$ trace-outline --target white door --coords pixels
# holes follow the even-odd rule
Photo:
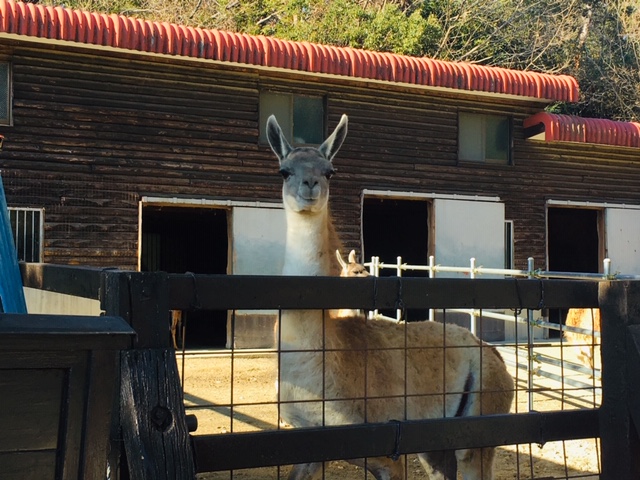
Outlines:
[[[232,273],[248,275],[280,275],[282,271],[286,233],[286,221],[283,208],[234,207],[232,215],[232,243],[233,247],[232,260]]]
[[[471,257],[476,258],[476,265],[491,268],[504,268],[505,250],[505,223],[504,204],[500,202],[445,199],[434,199],[434,217],[433,221],[435,237],[434,246],[436,264],[446,266],[469,266]],[[437,277],[453,276],[453,278],[462,274],[452,274],[438,273]]]
[[[631,274],[635,275],[640,274],[640,209],[622,208],[606,208],[605,213],[606,251],[605,255],[612,260],[612,273]]]

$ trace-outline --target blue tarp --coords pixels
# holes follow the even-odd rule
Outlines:
[[[0,311],[7,313],[27,313],[26,304],[20,272],[10,222],[6,200],[1,175],[0,178]]]

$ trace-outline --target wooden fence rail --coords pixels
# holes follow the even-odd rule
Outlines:
[[[640,443],[638,439],[640,364],[639,359],[640,281],[604,281],[599,283],[571,280],[509,279],[484,279],[366,278],[360,279],[205,275],[127,272],[40,265],[21,265],[25,285],[100,299],[106,314],[124,317],[139,334],[133,346],[162,358],[165,366],[175,361],[175,354],[170,347],[169,310],[226,310],[239,309],[336,308],[386,309],[400,306],[415,308],[481,308],[534,309],[570,307],[600,307],[602,314],[602,407],[593,410],[520,414],[479,418],[445,419],[221,435],[185,435],[184,405],[178,405],[172,393],[166,405],[139,405],[135,415],[148,416],[159,406],[168,409],[176,423],[178,433],[157,430],[142,436],[145,451],[159,453],[151,459],[162,464],[153,477],[142,472],[146,465],[128,459],[131,478],[194,478],[195,472],[399,453],[519,443],[539,443],[561,439],[601,437],[602,479],[628,480],[640,478]],[[162,378],[144,378],[155,385],[161,383],[179,387],[178,373],[169,368]],[[142,374],[143,366],[129,362],[130,373]],[[188,469],[192,446],[197,466]],[[81,278],[85,285],[81,288],[74,284]],[[122,411],[121,416],[134,415],[129,411]],[[398,429],[403,431],[398,444]],[[166,449],[174,453],[167,458]],[[48,282],[56,278],[56,286]]]

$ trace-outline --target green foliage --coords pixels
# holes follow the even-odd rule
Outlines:
[[[284,1],[278,17],[263,33],[272,34],[281,38],[299,41],[305,41],[343,46],[353,46],[359,44],[362,40],[361,26],[365,19],[365,12],[358,4],[349,0],[321,1],[296,0],[292,2]]]
[[[397,4],[390,3],[377,8],[365,8],[358,2],[351,0],[315,1],[298,0],[291,2],[286,2],[276,11],[280,13],[261,29],[261,33],[291,40],[306,41],[380,51],[414,55],[422,55],[424,51],[424,38],[428,23],[417,11],[408,15],[400,9]]]

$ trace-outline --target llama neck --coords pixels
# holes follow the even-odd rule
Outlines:
[[[283,270],[283,275],[317,276],[339,276],[340,268],[335,259],[335,250],[341,246],[331,221],[329,212],[325,210],[316,214],[302,214],[286,210],[287,228],[285,256]],[[322,347],[323,337],[324,313],[320,310],[284,310],[281,316],[281,346],[282,350],[305,348],[313,349]]]
[[[283,275],[320,276],[338,276],[341,270],[335,261],[335,250],[341,246],[330,218],[329,212],[325,211],[313,214],[303,214],[286,210],[287,229],[285,255],[283,270]]]

